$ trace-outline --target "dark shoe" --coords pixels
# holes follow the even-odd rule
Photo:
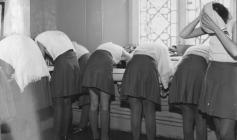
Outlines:
[[[80,133],[85,131],[89,128],[87,127],[81,128],[77,127],[74,127],[73,130],[73,134]]]

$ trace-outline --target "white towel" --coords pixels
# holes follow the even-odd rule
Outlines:
[[[36,42],[40,42],[46,49],[53,59],[54,60],[59,56],[65,52],[69,50],[73,50],[75,51],[74,47],[71,40],[70,39],[66,34],[60,31],[56,30],[48,30],[50,31],[46,31],[39,34],[35,39]]]
[[[50,78],[50,75],[48,69],[41,52],[36,43],[29,37],[22,35],[10,35],[2,40],[1,42],[0,40],[0,59],[1,59],[11,65],[14,69],[15,70],[14,77],[22,93],[24,89],[29,83],[40,80],[41,78],[46,76]]]
[[[226,25],[222,18],[219,15],[213,8],[213,3],[215,2],[210,2],[205,5],[204,6],[202,11],[201,14],[204,13],[206,13],[214,22],[218,27],[224,31],[228,30],[227,29]],[[214,33],[214,32],[206,27],[204,23],[201,22],[201,27],[208,33]],[[202,22],[202,19],[201,20]]]
[[[78,59],[85,54],[89,53],[89,51],[86,47],[81,45],[74,41],[72,41],[74,47],[76,52],[77,58]]]

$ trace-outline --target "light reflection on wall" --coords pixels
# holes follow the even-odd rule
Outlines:
[[[6,1],[6,9],[4,25],[4,36],[7,36],[14,33],[21,34],[30,35],[30,0],[10,0]]]

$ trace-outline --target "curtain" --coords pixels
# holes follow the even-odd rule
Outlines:
[[[4,22],[4,36],[7,36],[13,34],[22,34],[30,36],[30,0],[10,0],[6,1],[5,19]]]

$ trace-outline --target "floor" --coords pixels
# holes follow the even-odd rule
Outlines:
[[[110,135],[110,140],[132,140],[131,133],[115,130],[111,130]],[[90,130],[88,129],[84,131],[76,134],[72,136],[72,140],[92,140],[92,135]],[[157,137],[156,140],[179,140],[177,139],[173,139],[161,137]],[[44,140],[51,140],[51,135],[50,131],[46,132],[49,133],[44,136],[46,136]],[[145,135],[142,135],[141,140],[146,140],[146,139]]]

